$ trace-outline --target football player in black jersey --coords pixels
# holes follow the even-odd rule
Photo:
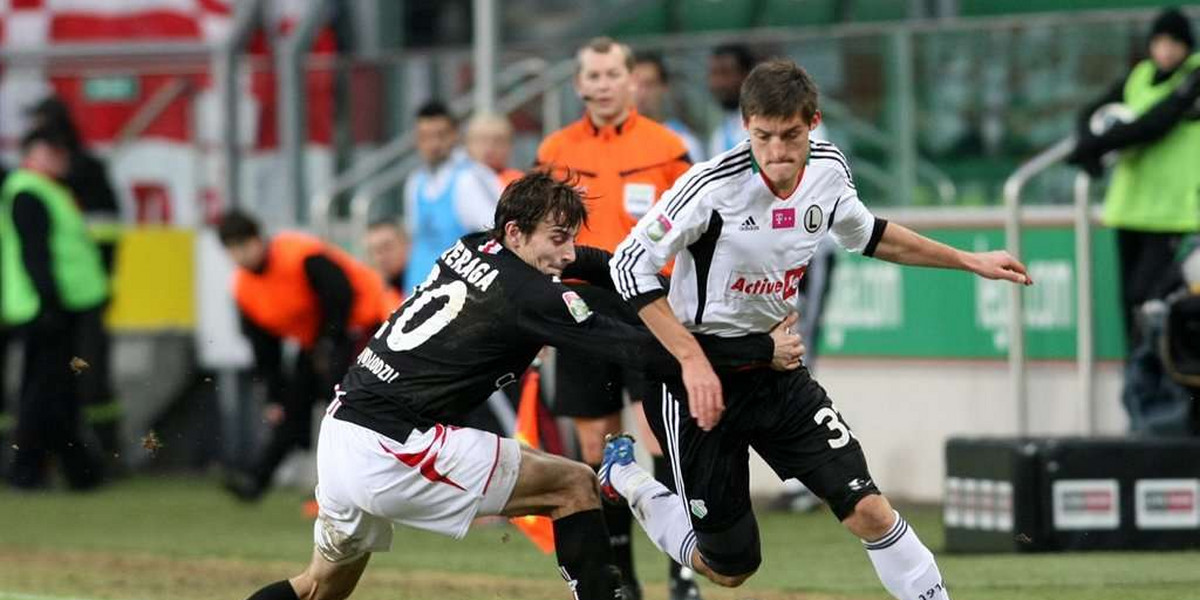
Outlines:
[[[372,552],[389,550],[395,522],[462,538],[474,517],[490,514],[509,516],[546,515],[553,519],[559,570],[577,600],[621,598],[621,581],[613,563],[595,474],[586,465],[548,454],[484,431],[454,426],[459,419],[498,388],[515,381],[545,344],[587,350],[599,357],[650,370],[678,371],[677,364],[646,330],[618,317],[597,313],[560,280],[575,277],[612,290],[607,252],[573,245],[576,234],[586,218],[585,201],[571,183],[536,172],[510,184],[499,202],[492,232],[468,235],[443,253],[425,281],[376,333],[336,391],[322,426],[318,449],[318,520],[314,533],[316,550],[308,568],[298,576],[263,587],[249,599],[346,598],[354,588]],[[796,368],[803,350],[799,337],[790,331],[791,317],[770,332],[729,343],[714,339],[700,341],[720,370],[770,364],[780,368]]]

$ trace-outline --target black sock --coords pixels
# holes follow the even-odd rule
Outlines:
[[[618,504],[602,503],[603,515],[608,532],[613,555],[613,562],[618,568],[626,585],[638,586],[632,555],[632,529],[633,517],[628,505],[622,502]]]
[[[675,494],[675,481],[671,463],[669,458],[665,455],[653,456],[653,474],[656,480],[663,484],[669,490]]]
[[[602,511],[591,509],[566,516],[553,521],[556,551],[561,574],[568,583],[578,600],[610,600],[620,597],[621,575],[613,563],[612,551],[608,543],[609,538]],[[265,598],[261,600],[275,600]]]
[[[637,585],[637,579],[633,563],[632,550],[632,526],[633,518],[629,506],[623,503],[615,505],[605,503],[603,507],[603,516],[608,530],[610,543],[612,548],[613,562],[621,572],[624,582],[628,585]]]
[[[263,587],[248,598],[247,600],[299,600],[299,598],[288,580],[282,580]]]

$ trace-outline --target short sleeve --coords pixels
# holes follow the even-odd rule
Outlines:
[[[838,201],[833,212],[833,220],[830,227],[831,234],[836,242],[847,250],[858,253],[863,253],[870,243],[875,227],[876,218],[859,199],[854,188],[846,187]]]

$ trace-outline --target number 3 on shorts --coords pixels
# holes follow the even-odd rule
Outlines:
[[[839,434],[838,437],[828,440],[830,447],[834,449],[840,448],[849,443],[853,435],[845,424],[841,422],[840,416],[832,407],[823,407],[814,414],[814,421],[819,425],[824,425],[830,430]]]

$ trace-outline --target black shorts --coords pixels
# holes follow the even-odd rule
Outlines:
[[[690,514],[694,529],[700,534],[723,532],[739,523],[751,509],[749,491],[749,450],[752,446],[781,479],[797,478],[828,503],[839,520],[850,515],[857,501],[868,495],[879,493],[871,478],[860,445],[822,387],[802,368],[787,373],[765,369],[720,375],[726,408],[719,423],[709,432],[702,431],[690,415],[682,381],[653,382],[659,390],[646,396],[644,409],[653,431],[675,468],[677,488]]]
[[[620,412],[624,405],[622,391],[628,389],[631,400],[638,401],[644,399],[646,386],[642,371],[625,367],[620,364],[597,360],[593,355],[559,349],[555,358],[556,396],[551,412],[557,416],[568,417],[597,418]]]
[[[592,354],[559,348],[555,358],[555,398],[551,410],[556,416],[569,417],[596,418],[620,412],[624,405],[622,392],[628,390],[630,398],[634,401],[642,400],[645,395],[646,385],[642,370],[625,367],[620,364],[599,360]],[[588,285],[572,285],[593,311],[634,324],[640,324],[640,320],[630,306],[613,292]]]

